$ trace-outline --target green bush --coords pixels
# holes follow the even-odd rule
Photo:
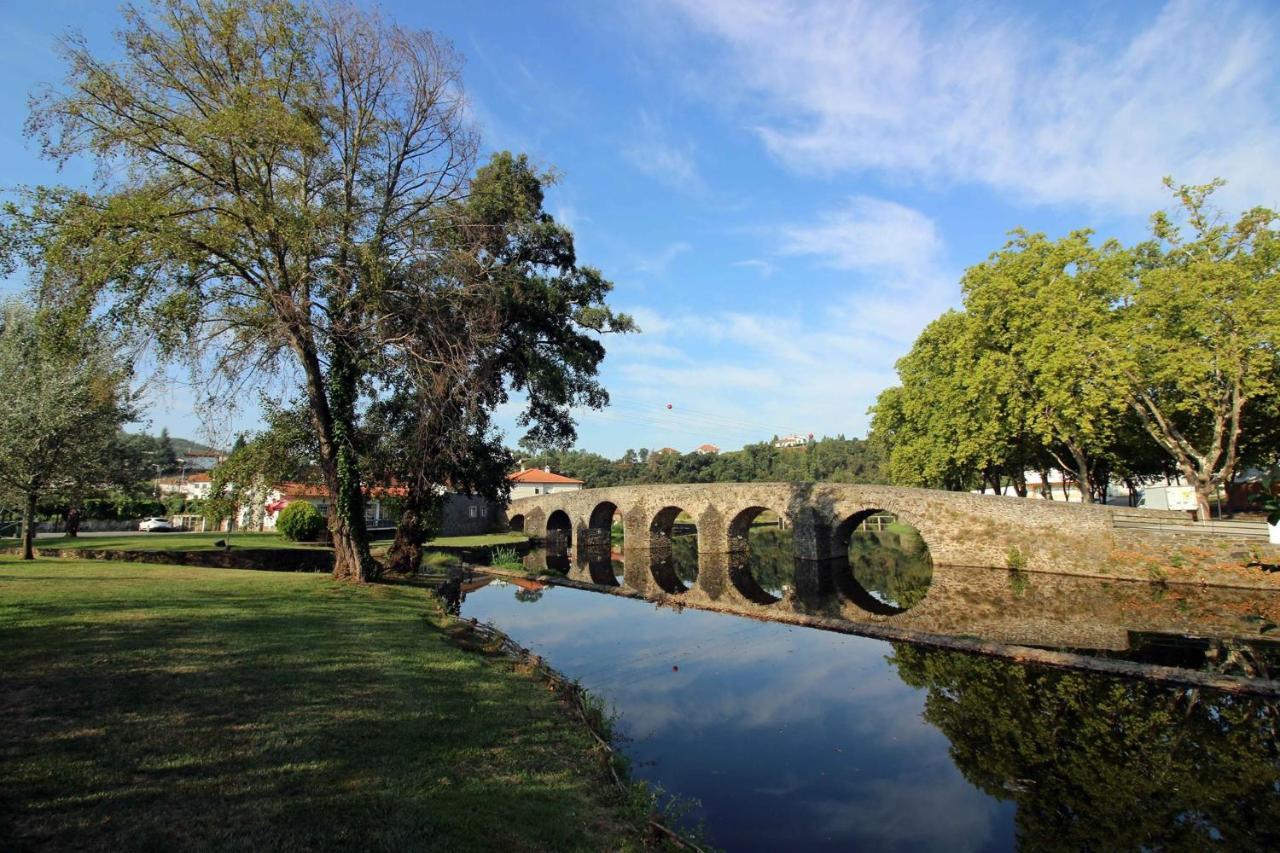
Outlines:
[[[1025,568],[1027,564],[1027,556],[1015,545],[1010,547],[1007,553],[1007,566],[1010,570],[1019,571]]]
[[[289,504],[281,511],[276,523],[277,530],[286,538],[292,541],[313,541],[323,527],[324,519],[314,505],[306,501],[299,500]]]
[[[523,562],[514,547],[498,547],[492,549],[490,553],[490,563],[492,567],[513,571],[524,571]]]

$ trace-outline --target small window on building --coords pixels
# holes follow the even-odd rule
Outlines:
[[[482,505],[480,508],[480,517],[488,517],[488,509],[489,509],[488,505]]]
[[[473,505],[473,506],[469,507],[469,518],[476,518],[478,514],[477,507]]]

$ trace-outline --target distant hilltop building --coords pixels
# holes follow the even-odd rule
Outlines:
[[[808,437],[797,434],[792,434],[780,437],[775,437],[772,443],[774,447],[782,448],[803,446],[807,444],[812,435]]]
[[[680,452],[674,448],[668,447],[664,447],[654,451],[650,456],[667,455],[680,455]]]
[[[720,448],[713,444],[705,443],[696,448],[696,453],[703,454],[707,454],[714,455],[720,453]]]
[[[549,467],[542,469],[527,469],[522,465],[520,471],[508,475],[508,479],[511,483],[510,499],[584,489],[584,481],[551,472]]]
[[[225,454],[217,453],[191,453],[178,457],[177,462],[188,470],[208,471],[225,460]]]

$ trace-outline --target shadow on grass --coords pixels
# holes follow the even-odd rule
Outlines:
[[[432,625],[439,612],[419,589],[343,587],[323,578],[231,573],[158,567],[103,578],[111,569],[68,564],[64,572],[46,565],[8,585],[0,610],[0,708],[5,777],[0,786],[0,833],[9,848],[211,848],[556,849],[615,847],[629,833],[589,751],[588,739],[533,681],[511,672],[508,665],[460,652]],[[13,582],[13,563],[0,563],[0,577]]]

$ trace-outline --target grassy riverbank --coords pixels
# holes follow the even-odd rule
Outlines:
[[[608,849],[633,846],[634,831],[591,752],[590,740],[541,685],[504,661],[460,650],[447,639],[435,600],[417,587],[343,585],[322,576],[49,560],[0,559],[0,765],[0,834],[9,850],[33,847],[108,849],[199,847],[253,849]]]

